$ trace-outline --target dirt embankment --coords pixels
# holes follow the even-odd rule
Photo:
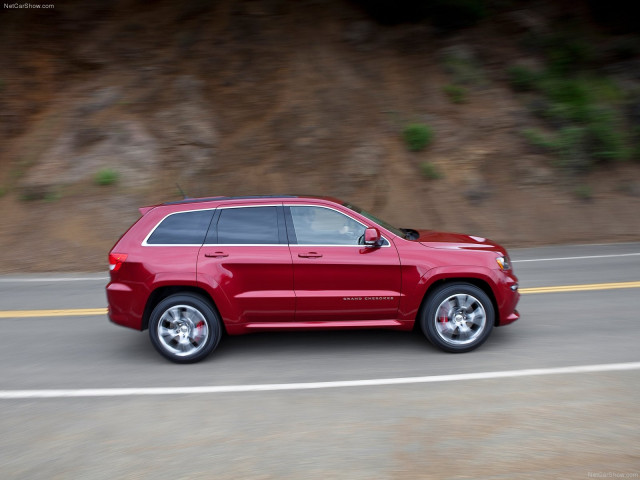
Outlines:
[[[398,225],[458,231],[489,237],[510,246],[567,242],[640,240],[640,163],[614,162],[579,175],[556,167],[552,154],[532,147],[522,134],[528,128],[546,128],[508,84],[506,70],[515,63],[540,64],[539,54],[525,49],[521,40],[552,27],[553,8],[498,12],[471,28],[444,33],[427,23],[381,26],[351,2],[329,2],[236,1],[206,2],[157,2],[152,6],[135,2],[67,2],[51,11],[3,10],[0,19],[0,208],[3,226],[0,236],[0,272],[105,269],[107,250],[137,217],[138,206],[180,198],[177,184],[191,196],[296,193],[327,194],[347,199]],[[410,153],[401,135],[409,123],[423,123],[433,128],[433,142],[423,151]],[[621,75],[620,80],[635,86],[640,79]],[[99,175],[107,175],[103,187],[96,183]]]

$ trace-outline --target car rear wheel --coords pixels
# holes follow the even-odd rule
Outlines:
[[[152,344],[161,355],[176,363],[193,363],[201,360],[207,356],[215,349],[219,342],[221,334],[221,325],[218,315],[207,301],[198,295],[187,293],[172,295],[163,300],[154,308],[149,321],[149,333]]]
[[[459,353],[470,351],[478,347],[486,341],[494,325],[495,313],[493,305],[490,299],[484,291],[475,285],[463,283],[445,285],[434,291],[430,296],[425,307],[422,311],[420,321],[423,332],[430,342],[444,351]]]

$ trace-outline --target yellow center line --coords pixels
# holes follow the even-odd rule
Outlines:
[[[106,308],[88,308],[86,309],[67,309],[45,310],[18,310],[0,311],[0,318],[19,318],[52,317],[75,316],[93,316],[104,315],[108,312]]]
[[[99,316],[107,314],[107,308],[87,308],[85,309],[66,309],[44,310],[14,310],[0,311],[0,319],[5,318],[31,318],[54,317],[85,316]],[[523,288],[519,290],[522,295],[533,294],[592,291],[597,291],[619,289],[640,288],[640,281],[632,282],[604,283],[592,284],[572,285],[543,287]]]
[[[606,290],[619,289],[640,288],[640,281],[635,281],[633,282],[603,283],[593,284],[572,285],[544,287],[522,288],[519,290],[521,294],[534,294],[547,293],[572,292]]]

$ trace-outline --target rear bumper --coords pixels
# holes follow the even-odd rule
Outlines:
[[[106,291],[108,306],[108,316],[111,322],[126,327],[138,330],[142,330],[142,312],[137,304],[136,299],[140,296],[129,285],[117,282],[111,282],[106,286]]]

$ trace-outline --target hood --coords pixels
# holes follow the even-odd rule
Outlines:
[[[419,236],[417,240],[426,246],[433,248],[450,249],[481,249],[502,252],[504,248],[492,241],[482,237],[466,235],[457,233],[441,232],[430,230],[418,230]]]

